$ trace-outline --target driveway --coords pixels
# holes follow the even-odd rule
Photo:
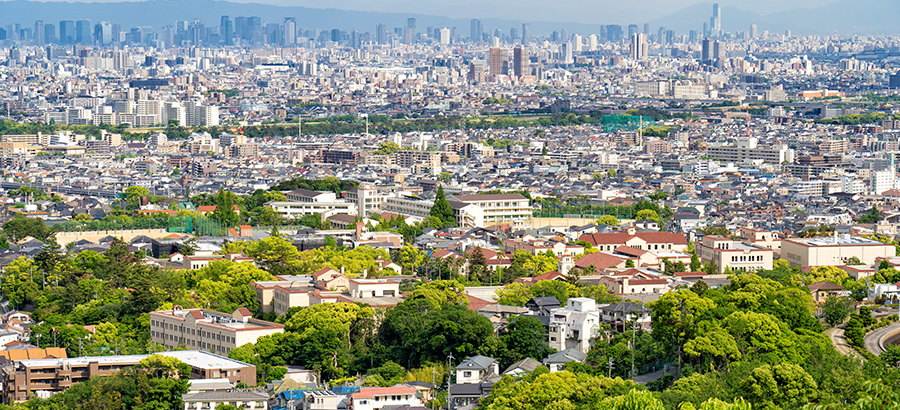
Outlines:
[[[838,326],[829,330],[826,333],[829,337],[832,343],[835,347],[841,354],[853,356],[858,356],[858,353],[852,348],[844,337],[844,323]]]

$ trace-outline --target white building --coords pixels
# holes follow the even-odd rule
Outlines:
[[[359,392],[351,394],[352,410],[379,410],[387,406],[409,406],[414,407],[423,405],[423,402],[418,398],[414,387],[398,386],[393,387],[362,387]]]
[[[571,348],[587,353],[593,341],[597,337],[600,327],[600,314],[595,300],[588,298],[569,298],[565,308],[553,309],[549,326],[549,346],[553,349],[560,351]]]

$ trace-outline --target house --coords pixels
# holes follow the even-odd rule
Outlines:
[[[688,247],[688,243],[685,235],[665,232],[638,232],[632,228],[625,232],[611,233],[596,233],[588,235],[583,235],[579,237],[579,241],[585,241],[601,251],[612,251],[620,246],[628,246],[633,248],[652,251],[663,250],[682,252],[686,252]]]
[[[577,349],[567,349],[551,354],[543,360],[543,364],[549,367],[551,373],[561,371],[564,369],[565,364],[572,362],[584,363],[587,357],[587,354]]]
[[[230,404],[242,409],[257,409],[264,410],[268,409],[268,402],[269,398],[268,394],[260,392],[242,391],[216,391],[212,392],[189,393],[182,395],[182,401],[184,405],[184,410],[214,409],[221,404]]]
[[[521,377],[536,370],[537,368],[542,366],[541,362],[539,362],[529,357],[522,360],[516,362],[509,366],[503,373],[503,375],[509,375],[513,377]]]
[[[700,243],[696,246],[697,255],[703,263],[712,263],[717,267],[718,273],[722,273],[726,268],[735,271],[754,271],[763,269],[770,270],[773,266],[773,250],[769,248],[764,248],[751,245],[720,236],[710,235],[703,237]]]
[[[609,324],[620,331],[624,331],[626,325],[636,321],[637,325],[646,330],[650,329],[651,317],[651,309],[632,303],[618,303],[599,307],[603,323]]]
[[[818,304],[823,304],[829,296],[836,297],[845,295],[845,289],[841,286],[828,281],[820,281],[807,286],[814,300]]]
[[[496,360],[485,356],[479,355],[467,358],[460,363],[456,368],[456,383],[451,384],[449,393],[452,398],[454,407],[466,406],[473,403],[477,403],[480,399],[489,395],[493,386],[502,377],[499,373],[499,365]]]
[[[565,308],[560,308],[552,310],[549,326],[549,347],[558,351],[570,348],[574,348],[587,353],[593,341],[599,333],[600,325],[600,314],[594,299],[586,298],[570,298]]]
[[[532,315],[541,316],[550,316],[552,311],[559,308],[560,304],[556,297],[552,296],[547,297],[534,297],[527,302],[526,301],[525,307],[530,311]]]
[[[392,387],[362,387],[358,392],[351,394],[351,408],[354,410],[379,410],[386,407],[395,408],[398,406],[420,406],[423,404],[417,395],[417,391],[414,387],[404,386],[396,386]]]
[[[496,360],[482,355],[477,355],[463,360],[456,368],[456,380],[457,384],[465,384],[478,383],[493,375],[499,375],[499,365]]]

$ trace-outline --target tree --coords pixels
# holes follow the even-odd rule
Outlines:
[[[522,316],[511,318],[509,324],[501,335],[500,339],[506,347],[506,351],[505,366],[529,357],[539,361],[543,359],[553,352],[546,344],[547,336],[544,326],[537,317]]]
[[[445,196],[444,191],[442,186],[439,186],[433,206],[430,211],[430,216],[434,217],[440,220],[444,227],[456,226],[456,220],[451,207]]]
[[[402,148],[399,145],[393,142],[383,142],[379,144],[377,149],[373,151],[373,154],[378,155],[389,155],[394,152],[398,151]]]
[[[651,324],[653,330],[652,335],[655,340],[672,345],[681,346],[686,342],[696,336],[698,322],[700,317],[708,311],[716,307],[715,303],[711,300],[700,296],[690,290],[680,289],[663,294],[658,300],[648,304],[652,311],[653,320]]]
[[[656,211],[648,209],[640,210],[635,214],[635,219],[639,221],[643,221],[647,220],[654,221],[660,224],[662,223],[660,217]]]
[[[753,369],[743,385],[743,392],[755,409],[796,408],[816,399],[818,386],[814,379],[800,366],[788,363],[781,363],[773,365],[764,365]]]
[[[617,226],[620,224],[620,221],[615,217],[611,215],[603,215],[594,223],[598,225]]]
[[[882,212],[878,210],[874,204],[869,213],[863,215],[859,218],[858,222],[862,224],[877,223],[881,218]]]
[[[489,274],[491,273],[487,265],[487,261],[480,247],[475,247],[467,257],[469,273],[475,280],[483,281],[485,274]]]
[[[690,268],[691,272],[698,272],[702,269],[702,265],[700,261],[698,256],[695,254],[691,255]]]
[[[634,260],[632,259],[627,259],[625,263],[625,267],[628,268],[634,268],[635,266]]]
[[[17,212],[14,217],[3,225],[3,231],[15,242],[30,236],[40,241],[45,242],[52,237],[52,233],[51,229],[47,227],[43,220],[36,218],[29,218]]]
[[[223,227],[228,228],[234,227],[240,223],[240,217],[235,209],[236,204],[235,199],[236,195],[229,191],[225,191],[221,186],[219,191],[215,197],[215,201],[216,207],[211,216],[211,219],[218,221]]]
[[[141,205],[141,197],[150,197],[150,191],[146,188],[138,186],[131,186],[125,189],[125,198],[127,203],[126,210],[133,211],[139,209]]]
[[[365,344],[368,337],[372,335],[374,312],[371,307],[352,303],[316,304],[301,310],[285,323],[285,330],[296,333],[299,337],[302,355],[306,359],[304,364],[331,377],[344,375],[352,357],[351,351],[354,345]]]
[[[833,327],[838,325],[844,321],[853,309],[852,303],[848,299],[840,297],[828,296],[823,307],[826,323]]]

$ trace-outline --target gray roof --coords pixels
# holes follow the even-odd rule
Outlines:
[[[649,312],[650,309],[640,305],[626,302],[627,303],[618,303],[600,307],[599,310],[607,312]]]
[[[523,370],[527,372],[532,372],[543,365],[539,362],[529,357],[514,363],[507,368],[502,374],[506,374],[518,368]]]
[[[269,398],[268,394],[260,392],[242,391],[221,391],[217,392],[212,392],[190,393],[182,395],[182,400],[186,402],[205,401],[250,401],[263,400],[267,401]]]
[[[497,360],[481,355],[477,355],[464,359],[455,369],[480,369],[478,370],[488,369]]]
[[[544,364],[559,363],[566,363],[574,361],[583,363],[587,356],[587,354],[582,352],[579,350],[570,348],[565,350],[554,353],[550,355],[544,360]]]

